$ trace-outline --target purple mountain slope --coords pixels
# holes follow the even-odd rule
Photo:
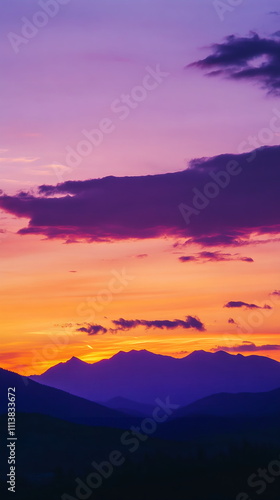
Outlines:
[[[154,407],[153,405],[149,405],[130,400],[126,398],[120,397],[116,397],[102,403],[104,405],[109,408],[110,408],[132,415],[147,417],[152,415]]]
[[[65,363],[60,363],[39,376],[30,377],[43,384],[58,388],[93,401],[105,402],[116,397],[120,397],[146,404],[154,404],[156,398],[166,399],[168,395],[173,402],[182,405],[187,405],[201,398],[222,392],[236,393],[241,392],[263,392],[272,390],[280,387],[280,363],[272,359],[260,356],[251,356],[233,355],[220,351],[216,353],[210,353],[203,351],[196,351],[184,358],[180,359],[159,355],[146,351],[132,351],[128,353],[120,352],[110,359],[91,364],[86,363],[74,358]]]
[[[129,416],[122,413],[87,400],[53,388],[44,386],[10,371],[0,369],[0,414],[7,414],[8,403],[7,398],[7,393],[8,387],[15,387],[16,391],[16,411],[19,413],[42,414],[75,423],[97,426],[121,428],[126,428],[131,425],[132,420]]]
[[[189,416],[202,415],[225,417],[257,417],[278,416],[280,419],[280,388],[269,392],[253,393],[239,393],[235,394],[225,393],[216,394],[201,399],[183,408],[179,408],[174,417],[175,419]]]

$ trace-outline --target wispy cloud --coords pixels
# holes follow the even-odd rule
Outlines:
[[[115,326],[115,331],[127,331],[143,325],[147,329],[161,329],[173,330],[179,328],[188,329],[192,328],[204,332],[205,328],[203,324],[197,317],[187,316],[185,320],[181,320],[177,319],[173,320],[138,320],[140,319],[133,320],[129,320],[121,318],[118,320],[113,320],[112,322]]]
[[[144,320],[134,319],[130,320],[122,318],[116,320],[112,320],[113,328],[106,328],[99,324],[92,324],[88,323],[84,325],[77,325],[80,327],[76,329],[77,332],[86,333],[89,335],[96,335],[110,333],[126,332],[141,326],[147,329],[171,330],[180,329],[194,329],[200,331],[205,331],[205,327],[203,323],[196,317],[188,316],[183,320],[178,319],[172,320]]]
[[[189,262],[199,262],[203,263],[210,262],[219,262],[238,261],[247,262],[251,263],[255,261],[250,257],[244,257],[237,253],[233,254],[228,253],[224,253],[217,251],[211,252],[207,251],[203,251],[191,256],[182,256],[178,258],[182,263]]]
[[[209,70],[208,76],[224,76],[236,80],[246,80],[259,83],[268,90],[269,93],[280,95],[280,42],[272,38],[261,38],[258,34],[254,33],[247,37],[240,37],[233,35],[227,37],[224,42],[211,45],[212,53],[205,58],[192,63],[189,67],[194,67]],[[278,15],[276,11],[273,14]]]
[[[248,303],[241,301],[231,301],[224,305],[225,308],[237,308],[256,309],[272,309],[272,307],[271,306],[266,304],[263,306],[259,306],[253,303]]]
[[[59,179],[60,177],[61,179],[64,174],[69,173],[73,170],[69,167],[61,164],[57,164],[53,163],[54,164],[41,165],[31,168],[26,169],[26,172],[33,175],[50,176],[55,176]]]
[[[232,324],[238,327],[239,326],[237,322],[232,318],[229,318],[228,321],[229,324]]]
[[[229,353],[248,352],[270,351],[273,351],[280,350],[280,345],[269,345],[269,344],[257,346],[253,343],[252,342],[244,341],[241,345],[237,345],[229,347],[230,346],[218,346],[210,350],[213,352],[224,351]]]
[[[36,161],[40,159],[39,157],[0,157],[0,163],[9,163],[7,164],[16,163],[31,163]]]
[[[91,336],[100,334],[104,334],[107,333],[108,330],[101,325],[95,324],[88,324],[85,326],[81,327],[76,330],[77,332],[86,333]]]

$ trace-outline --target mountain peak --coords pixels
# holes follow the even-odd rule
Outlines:
[[[59,373],[63,370],[66,369],[66,371],[71,372],[73,369],[73,372],[80,367],[88,365],[89,364],[85,362],[74,356],[73,357],[64,362],[61,362],[51,367],[42,374],[43,375],[47,375]],[[37,382],[39,376],[35,376],[34,380],[36,380]]]
[[[137,350],[133,349],[133,350],[127,352],[123,351],[120,351],[111,358],[112,359],[124,359],[122,358],[130,359],[135,358],[133,359],[138,359],[150,357],[159,356],[149,351],[144,349],[142,350]]]
[[[65,365],[76,366],[87,365],[88,363],[80,359],[75,356],[74,356],[68,360],[64,363]]]
[[[68,361],[65,362],[68,363],[75,363],[82,362],[82,360],[81,360],[75,356],[71,357]]]
[[[231,354],[230,354],[225,351],[221,350],[214,352],[210,352],[202,350],[195,350],[186,357],[200,360],[198,359],[209,358],[213,356],[225,357],[231,356]]]
[[[220,351],[216,351],[214,354],[219,356],[222,357],[227,357],[232,355],[227,352],[222,350],[218,350]],[[239,354],[236,355],[238,356],[241,357],[239,356],[243,357],[243,355]]]

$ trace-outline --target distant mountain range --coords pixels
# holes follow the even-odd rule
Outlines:
[[[280,387],[280,363],[269,358],[254,355],[250,356],[232,355],[221,351],[214,353],[210,353],[203,351],[196,351],[181,359],[154,354],[148,351],[140,351],[120,352],[110,359],[91,364],[73,358],[66,362],[54,366],[41,375],[29,377],[34,381],[69,392],[74,395],[85,398],[91,401],[97,401],[117,409],[135,411],[141,413],[146,413],[147,409],[140,408],[139,403],[153,407],[157,398],[164,399],[169,396],[174,403],[185,406],[207,396],[219,393],[235,393],[248,392],[253,393],[271,391]]]
[[[7,414],[7,388],[15,385],[17,394],[17,413],[40,414],[75,423],[99,427],[126,429],[139,422],[146,417],[151,417],[158,397],[164,402],[168,396],[171,402],[180,405],[179,409],[170,416],[166,425],[160,426],[162,431],[173,436],[181,426],[185,434],[186,422],[191,418],[194,423],[197,417],[209,423],[214,418],[215,426],[219,419],[235,419],[236,424],[241,419],[271,419],[280,421],[280,363],[265,357],[253,356],[230,355],[223,352],[213,354],[199,351],[181,359],[158,355],[145,351],[132,351],[128,353],[120,353],[110,359],[93,364],[88,364],[75,358],[65,363],[61,363],[40,376],[33,376],[33,380],[5,370],[0,369],[0,414]],[[60,388],[51,387],[43,384],[55,385]],[[97,403],[90,399],[96,399]]]

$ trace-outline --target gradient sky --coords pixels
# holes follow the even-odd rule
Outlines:
[[[279,232],[276,228],[280,205],[269,209],[270,183],[273,174],[278,181],[277,170],[273,171],[254,210],[261,231],[254,219],[254,234],[239,224],[238,229],[253,241],[248,244],[199,245],[197,240],[184,245],[186,238],[181,232],[135,234],[112,236],[109,241],[90,241],[86,234],[75,243],[62,236],[48,238],[46,217],[37,206],[38,186],[115,176],[144,176],[184,171],[192,159],[216,157],[221,154],[235,155],[254,149],[250,137],[257,137],[257,146],[272,146],[280,144],[280,131],[268,137],[262,131],[270,127],[271,119],[280,116],[279,94],[272,93],[257,79],[234,79],[229,73],[206,77],[207,67],[187,67],[193,62],[204,59],[213,52],[213,44],[225,43],[225,36],[250,37],[253,31],[262,39],[277,40],[279,25],[278,1],[246,0],[220,18],[211,0],[70,0],[26,43],[21,43],[16,54],[11,44],[11,32],[20,35],[24,24],[43,8],[35,0],[11,0],[0,7],[1,41],[1,135],[0,152],[1,190],[10,198],[0,200],[1,310],[1,345],[0,366],[24,373],[40,373],[50,366],[74,355],[88,361],[96,361],[122,350],[137,348],[177,356],[185,355],[193,350],[240,347],[237,352],[262,354],[280,360],[279,306],[280,294],[270,295],[279,289]],[[122,120],[112,107],[113,103],[142,83],[149,69],[159,66],[167,75],[159,85]],[[77,165],[69,165],[66,148],[76,149],[83,136],[82,130],[96,129],[104,118],[112,120],[114,130]],[[205,329],[175,327],[147,328],[143,326],[115,332],[112,321],[122,318],[130,320],[184,320],[188,316],[199,318]],[[20,191],[36,198],[32,215],[23,211],[23,196]],[[17,234],[20,229],[28,227],[31,217],[40,219],[40,231],[35,235],[33,223],[31,234]],[[92,324],[100,325],[108,331],[92,336],[78,330]],[[129,279],[112,292],[111,281],[125,269]],[[46,197],[47,216],[59,227],[59,213],[50,207],[51,197]],[[152,225],[158,209],[154,208],[146,214]],[[244,302],[238,307],[223,307],[231,301]],[[116,188],[108,187],[109,206]],[[68,197],[74,209],[75,196],[68,191]],[[58,205],[65,194],[57,191]],[[99,196],[97,183],[91,196]],[[225,214],[223,229],[225,233],[228,220]],[[123,209],[129,216],[130,207],[128,203]],[[248,206],[255,201],[247,195]],[[254,63],[257,67],[263,63],[256,58]],[[238,207],[239,201],[236,197],[231,199]],[[249,342],[264,348],[259,351]],[[192,257],[184,262],[179,257]]]

